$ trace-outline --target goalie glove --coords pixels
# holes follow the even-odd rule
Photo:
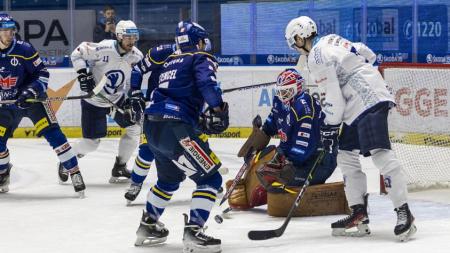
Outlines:
[[[340,125],[330,125],[325,124],[320,127],[321,140],[323,145],[326,152],[332,153],[334,148],[335,149],[338,145],[338,141],[339,135]]]
[[[209,107],[206,110],[201,116],[200,119],[200,125],[203,133],[208,134],[219,134],[226,130],[228,128],[229,124],[229,114],[228,105],[225,101],[220,107],[220,111],[215,111],[213,108]]]
[[[263,166],[257,170],[257,174],[258,178],[263,185],[268,191],[272,191],[272,182],[279,182],[282,184],[286,185],[294,179],[295,175],[295,167],[292,162],[287,159],[281,150],[277,147],[277,151],[272,159],[267,163]]]

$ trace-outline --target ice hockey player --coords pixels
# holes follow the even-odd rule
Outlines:
[[[134,66],[131,76],[131,89],[140,91],[142,82],[143,75],[150,72],[145,99],[147,102],[149,100],[151,92],[158,86],[160,71],[164,62],[171,54],[175,53],[176,48],[176,44],[164,44],[150,49],[144,58],[144,59]],[[147,140],[144,134],[141,134],[138,155],[135,159],[131,175],[131,183],[124,196],[128,203],[129,204],[136,199],[142,188],[142,185],[149,171],[151,164],[154,159],[154,155],[150,150],[147,144]],[[207,143],[208,136],[198,131],[199,138],[206,143]]]
[[[131,90],[141,90],[141,87],[143,79],[143,75],[150,72],[151,73],[148,80],[147,91],[145,97],[145,101],[149,101],[151,92],[157,87],[161,68],[166,59],[175,52],[176,46],[175,44],[164,44],[150,49],[144,58],[137,64],[133,68],[131,75]],[[147,140],[143,132],[140,139],[138,155],[135,159],[131,174],[131,183],[124,196],[128,203],[130,203],[136,199],[141,190],[144,181],[149,171],[151,164],[154,159],[154,155],[150,150],[147,144]]]
[[[163,65],[159,79],[159,84],[152,94],[150,106],[145,109],[144,130],[149,146],[155,157],[158,178],[157,182],[149,192],[147,205],[137,232],[136,246],[165,242],[169,232],[159,220],[172,196],[184,179],[188,177],[195,182],[197,186],[192,195],[190,217],[184,213],[185,223],[183,239],[184,252],[221,252],[221,240],[209,236],[204,233],[205,225],[216,199],[217,192],[221,185],[222,177],[218,172],[221,162],[205,143],[200,140],[195,129],[198,123],[202,108],[205,102],[210,106],[202,116],[202,132],[208,133],[221,133],[228,127],[228,105],[222,100],[221,91],[217,84],[216,77],[217,62],[213,56],[205,52],[207,33],[205,29],[196,23],[187,21],[179,23],[176,30],[176,44],[181,53],[170,56]]]
[[[238,184],[230,196],[229,201],[230,207],[237,209],[247,209],[267,203],[267,191],[290,194],[288,189],[302,186],[324,146],[321,144],[320,128],[323,123],[324,118],[319,101],[303,90],[304,78],[294,69],[286,69],[279,74],[275,86],[276,96],[274,96],[271,112],[262,126],[262,130],[254,125],[253,132],[241,149],[238,154],[239,157],[245,156],[249,151],[262,151],[257,153],[258,158],[248,173]],[[325,155],[313,174],[311,185],[322,184],[330,177],[336,167],[337,143],[327,143]],[[271,146],[266,147],[271,137],[276,135],[280,136],[280,143],[277,147]],[[256,169],[256,173],[251,171]],[[290,205],[285,208],[290,209]],[[259,181],[254,179],[258,177]]]
[[[369,234],[369,219],[367,213],[367,181],[366,176],[361,167],[358,155],[371,156],[373,162],[385,179],[385,185],[397,215],[397,223],[394,229],[394,234],[402,241],[406,240],[417,231],[414,222],[414,218],[407,203],[407,190],[405,176],[400,163],[395,154],[391,149],[391,144],[389,139],[387,118],[389,110],[394,106],[393,97],[387,89],[387,85],[378,71],[372,66],[374,54],[369,48],[361,43],[355,44],[334,33],[320,38],[317,33],[317,27],[314,21],[306,16],[301,16],[290,21],[285,30],[285,35],[288,45],[302,54],[308,55],[308,66],[312,80],[325,94],[325,105],[323,110],[326,114],[325,125],[322,130],[323,138],[335,140],[337,136],[335,129],[343,122],[342,130],[339,139],[338,165],[341,169],[345,180],[345,192],[352,212],[350,216],[331,224],[333,235],[350,235],[363,236]],[[356,234],[345,230],[356,226],[358,230]]]
[[[1,54],[0,63],[0,76],[2,80],[0,83],[0,100],[16,100],[15,104],[0,104],[0,192],[7,192],[9,189],[11,166],[9,152],[6,145],[8,140],[18,126],[23,117],[29,118],[35,125],[37,137],[44,136],[56,153],[62,165],[64,172],[70,175],[75,190],[82,196],[85,189],[85,185],[78,166],[78,162],[74,152],[60,128],[48,101],[46,92],[49,78],[49,73],[40,58],[38,54],[31,44],[20,40],[15,39],[16,28],[16,24],[12,17],[7,14],[0,14],[0,50]],[[43,102],[33,102],[28,100],[41,100],[42,98]]]
[[[141,112],[145,106],[142,91],[129,89],[132,67],[143,58],[142,53],[134,46],[139,38],[139,33],[135,24],[129,20],[122,20],[117,24],[116,29],[117,40],[104,40],[98,43],[82,42],[72,53],[71,57],[74,68],[77,72],[80,89],[85,92],[90,92],[105,75],[108,80],[104,88],[96,97],[81,100],[81,123],[83,138],[74,147],[78,157],[82,157],[98,148],[101,138],[107,135],[107,115],[111,116],[119,126],[126,129],[126,133],[120,137],[118,155],[111,173],[110,183],[120,182],[131,177],[130,172],[126,167],[127,162],[138,145],[141,128],[139,124]],[[59,175],[62,182],[68,179],[59,168]]]

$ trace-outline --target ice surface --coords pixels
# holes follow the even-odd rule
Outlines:
[[[161,219],[171,231],[166,244],[149,248],[137,248],[133,246],[136,232],[144,205],[148,189],[155,181],[155,170],[152,168],[143,190],[133,206],[127,207],[123,195],[128,184],[110,185],[108,181],[117,151],[118,141],[114,139],[103,139],[98,150],[80,160],[81,168],[87,187],[85,199],[78,199],[70,184],[62,185],[57,184],[56,156],[44,139],[11,139],[8,144],[11,155],[11,161],[14,165],[11,178],[10,193],[0,194],[0,253],[107,252],[182,252],[183,212],[189,212],[190,196],[195,184],[187,179],[173,198]],[[368,175],[370,197],[369,201],[372,236],[362,238],[331,237],[330,223],[344,216],[332,216],[305,218],[293,218],[287,229],[282,237],[265,241],[251,241],[246,237],[249,230],[278,228],[282,223],[284,218],[274,218],[267,215],[263,207],[247,212],[235,212],[221,224],[215,223],[213,219],[209,220],[207,233],[222,239],[223,252],[265,252],[331,252],[335,253],[344,252],[449,252],[450,226],[450,190],[437,190],[413,193],[409,195],[411,209],[416,217],[417,233],[411,241],[403,244],[397,241],[393,233],[396,217],[391,203],[387,197],[378,195],[378,173],[368,158],[363,161],[364,169]],[[235,156],[244,139],[210,139],[212,148],[231,171],[224,179],[233,178],[243,161]],[[341,181],[341,174],[338,168],[329,181]],[[220,212],[221,208],[215,206],[211,216]]]

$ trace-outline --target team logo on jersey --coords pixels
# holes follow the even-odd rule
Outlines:
[[[108,94],[112,94],[116,93],[119,88],[121,87],[125,80],[125,75],[123,71],[121,70],[110,70],[105,74],[107,77],[108,81],[107,81],[105,86],[104,89]]]
[[[309,143],[304,141],[297,140],[296,143],[298,145],[305,146],[303,147],[308,147]]]
[[[19,62],[17,58],[15,57],[13,57],[10,62],[10,63],[12,66],[16,66],[19,65]]]
[[[16,86],[18,78],[16,77],[11,77],[11,75],[6,76],[8,77],[2,77],[4,76],[0,75],[0,87],[5,90],[11,89]]]

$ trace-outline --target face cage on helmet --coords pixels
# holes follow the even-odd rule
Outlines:
[[[297,83],[293,83],[293,84],[281,86],[276,86],[276,94],[279,99],[283,102],[285,103],[291,100],[297,93]]]

